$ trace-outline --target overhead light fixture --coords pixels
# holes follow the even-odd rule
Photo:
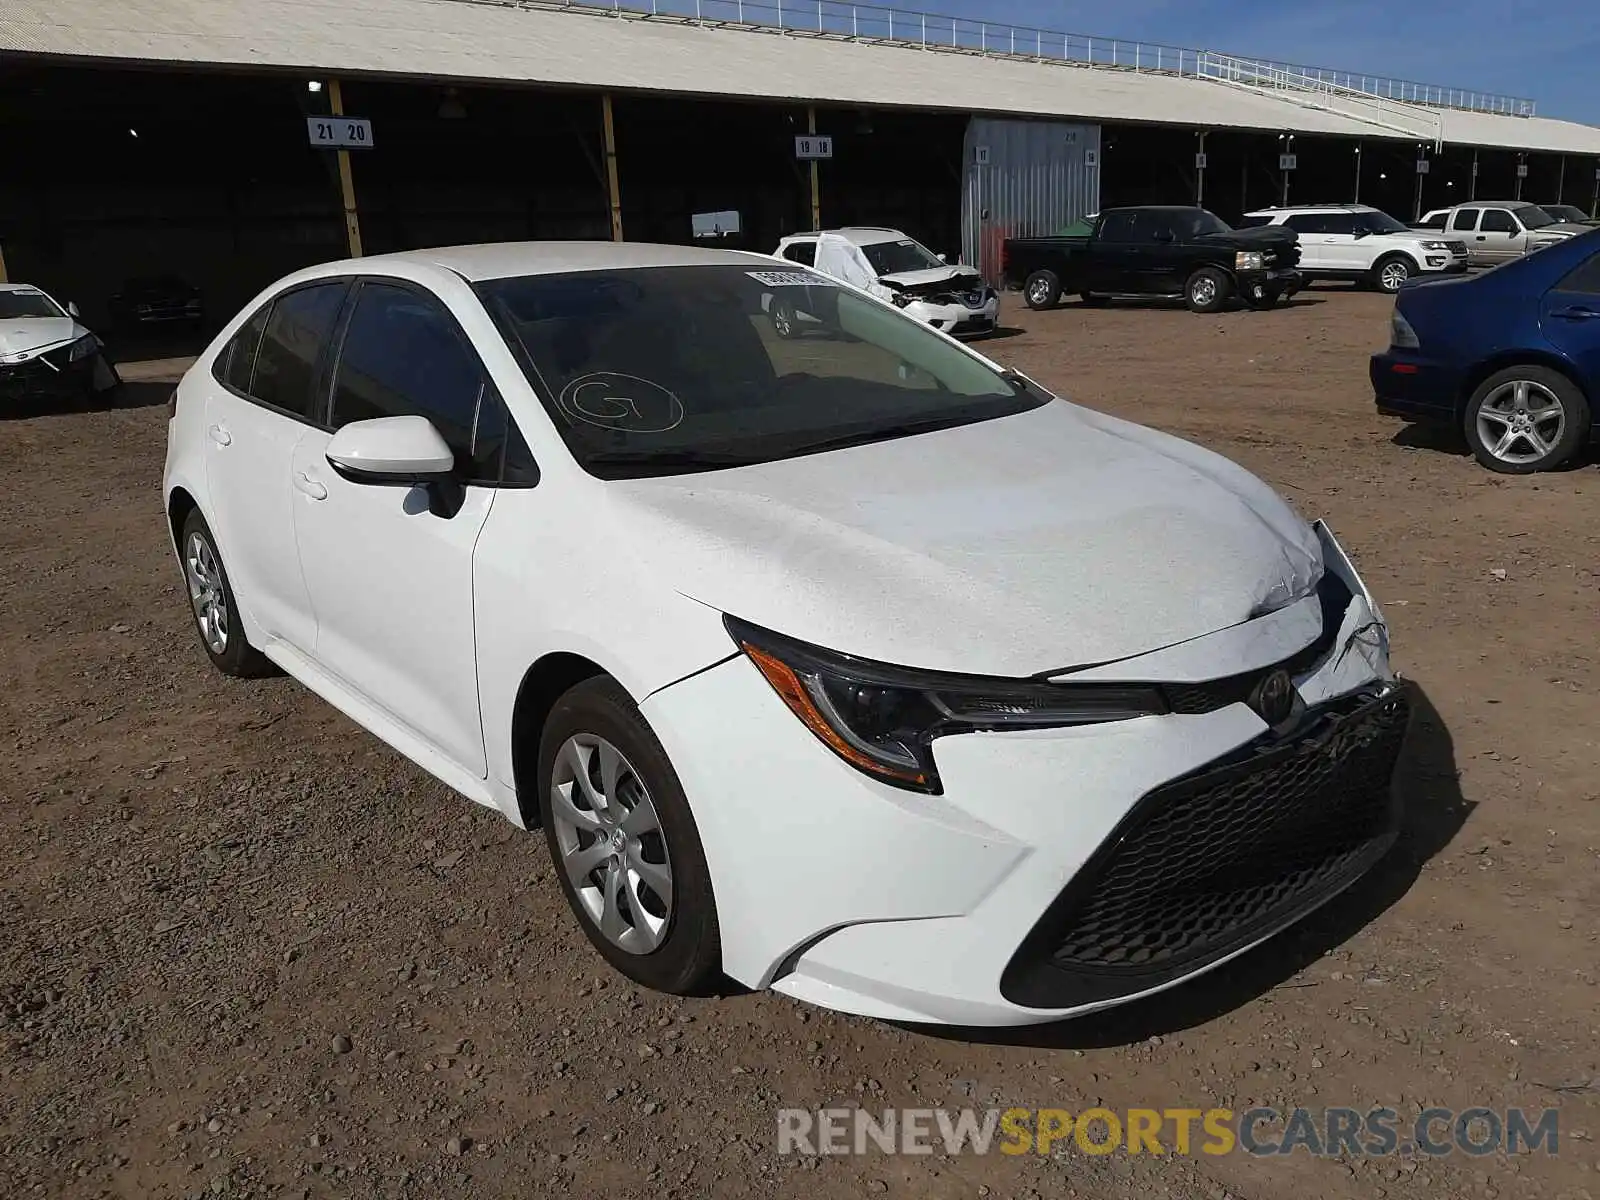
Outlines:
[[[309,80],[306,85],[308,92],[315,94],[321,92],[323,88],[323,83],[319,80]]]
[[[140,136],[137,130],[133,128],[129,128],[128,133],[129,131],[130,136],[136,139]]]

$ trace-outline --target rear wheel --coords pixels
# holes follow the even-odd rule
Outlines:
[[[1185,287],[1185,296],[1188,309],[1198,313],[1213,313],[1218,311],[1226,304],[1230,291],[1230,282],[1224,273],[1213,268],[1202,268],[1191,276]]]
[[[1465,409],[1464,430],[1469,445],[1480,464],[1498,473],[1527,474],[1556,469],[1574,457],[1587,440],[1591,422],[1590,406],[1580,389],[1567,377],[1546,367],[1527,365],[1502,370],[1480,384]]]
[[[214,666],[225,675],[241,678],[255,678],[276,673],[273,664],[246,640],[237,602],[213,535],[199,510],[188,513],[180,534],[180,548],[183,570],[193,616],[203,647]]]
[[[1024,300],[1030,309],[1041,310],[1053,308],[1059,302],[1061,295],[1061,285],[1059,277],[1053,272],[1048,270],[1037,270],[1027,278],[1024,287]]]
[[[1410,260],[1401,255],[1393,255],[1379,260],[1374,266],[1372,274],[1372,282],[1380,291],[1390,294],[1397,293],[1411,277],[1413,270]]]
[[[592,945],[624,976],[651,989],[681,995],[702,993],[720,978],[720,933],[708,867],[683,788],[661,744],[626,692],[613,679],[601,676],[580,683],[558,700],[542,733],[539,754],[539,795],[546,839],[561,888]]]

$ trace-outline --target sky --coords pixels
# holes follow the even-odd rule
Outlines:
[[[1600,125],[1600,7],[1590,0],[1569,4],[1511,5],[1499,0],[1207,0],[1118,0],[1112,5],[1069,0],[912,0],[905,8],[1073,33],[1121,38],[1357,72],[1534,99],[1539,114]]]

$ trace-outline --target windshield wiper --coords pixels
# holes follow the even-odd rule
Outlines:
[[[584,459],[586,466],[621,467],[714,469],[750,465],[764,460],[759,456],[687,449],[653,451],[604,451],[589,455]]]
[[[813,442],[800,444],[790,452],[795,455],[804,455],[847,448],[970,424],[975,420],[969,413],[957,416],[950,415],[880,427]]]

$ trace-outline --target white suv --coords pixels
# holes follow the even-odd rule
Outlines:
[[[991,334],[998,325],[999,296],[972,267],[952,265],[904,233],[888,228],[860,227],[791,236],[781,240],[774,256],[801,264],[893,303],[908,315],[937,330],[958,337]],[[773,310],[773,322],[783,336],[806,320],[806,314],[795,314],[784,304]]]
[[[1261,209],[1247,215],[1242,226],[1282,225],[1298,232],[1301,251],[1299,270],[1311,279],[1341,279],[1369,283],[1387,293],[1397,292],[1413,274],[1465,272],[1469,263],[1467,247],[1460,239],[1444,239],[1410,228],[1377,209],[1359,205],[1320,205]]]

